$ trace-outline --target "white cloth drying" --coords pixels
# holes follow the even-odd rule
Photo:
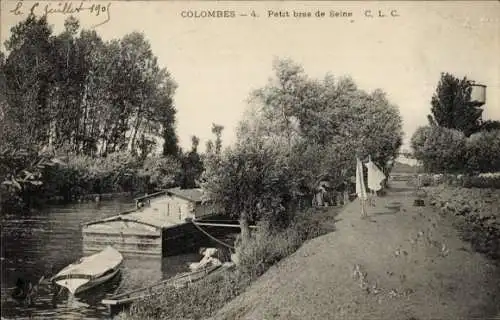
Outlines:
[[[356,159],[357,163],[356,168],[356,193],[359,199],[364,200],[368,199],[367,198],[366,190],[363,175],[363,168],[362,163],[357,157]]]
[[[368,170],[368,187],[369,189],[374,191],[378,191],[382,189],[382,183],[385,179],[385,176],[383,172],[370,160],[369,162],[365,164]]]

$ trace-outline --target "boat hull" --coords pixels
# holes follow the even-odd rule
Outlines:
[[[117,267],[114,271],[103,276],[89,281],[82,282],[81,279],[76,278],[74,279],[63,279],[55,282],[59,285],[68,289],[71,294],[75,295],[83,292],[93,288],[102,284],[108,281],[114,277],[121,271]]]
[[[67,288],[72,294],[76,294],[85,291],[109,280],[115,276],[120,270],[123,260],[123,256],[115,249],[111,247],[107,247],[106,249],[94,255],[81,258],[78,262],[71,264],[62,270],[50,280],[56,284]]]

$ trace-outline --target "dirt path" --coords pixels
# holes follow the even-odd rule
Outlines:
[[[307,243],[294,254],[269,270],[244,293],[221,310],[213,319],[289,319],[389,319],[393,320],[428,319],[493,319],[495,315],[500,315],[500,272],[492,263],[482,256],[473,252],[468,244],[460,240],[449,219],[442,217],[430,207],[413,207],[413,191],[405,186],[405,182],[394,182],[393,190],[385,197],[376,199],[376,206],[368,208],[370,219],[360,220],[360,205],[357,200],[346,206],[338,216],[337,231],[315,239]],[[401,212],[392,212],[384,206],[391,201],[402,202]]]

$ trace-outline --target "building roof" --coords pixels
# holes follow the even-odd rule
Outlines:
[[[198,188],[194,189],[186,189],[174,188],[172,189],[168,189],[167,192],[172,195],[183,199],[189,201],[197,203],[201,203],[202,201],[202,197],[204,193],[202,189]]]
[[[87,229],[91,226],[95,226],[101,228],[105,225],[113,226],[111,229],[117,229],[118,225],[114,222],[125,222],[124,226],[120,224],[120,228],[125,228],[130,231],[135,229],[139,230],[137,226],[130,225],[129,223],[134,223],[157,229],[172,226],[183,222],[176,216],[168,216],[162,215],[157,211],[152,208],[147,207],[142,209],[129,211],[113,216],[103,219],[86,223],[84,225]]]
[[[167,190],[163,190],[158,192],[150,194],[147,194],[143,196],[135,198],[136,201],[143,200],[156,197],[158,196],[165,195],[167,192]]]
[[[192,189],[182,189],[178,187],[164,190],[151,194],[136,198],[135,200],[138,201],[142,200],[149,199],[165,195],[175,196],[191,202],[197,203],[201,203],[204,193],[203,189],[198,188]]]

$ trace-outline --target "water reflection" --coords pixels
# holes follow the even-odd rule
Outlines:
[[[64,291],[57,294],[58,288],[46,284],[39,287],[37,296],[30,306],[13,298],[11,294],[16,286],[16,281],[20,278],[36,284],[42,276],[51,276],[70,263],[74,262],[82,256],[82,240],[81,227],[82,223],[107,217],[134,207],[133,201],[112,201],[110,202],[73,204],[65,206],[56,206],[42,212],[20,216],[3,216],[1,223],[1,287],[2,317],[10,319],[36,318],[83,319],[100,319],[108,317],[108,309],[99,302],[108,294],[119,293],[141,287],[172,276],[180,272],[187,271],[187,263],[200,260],[200,256],[195,253],[166,258],[125,255],[121,273],[111,281],[74,297]]]

